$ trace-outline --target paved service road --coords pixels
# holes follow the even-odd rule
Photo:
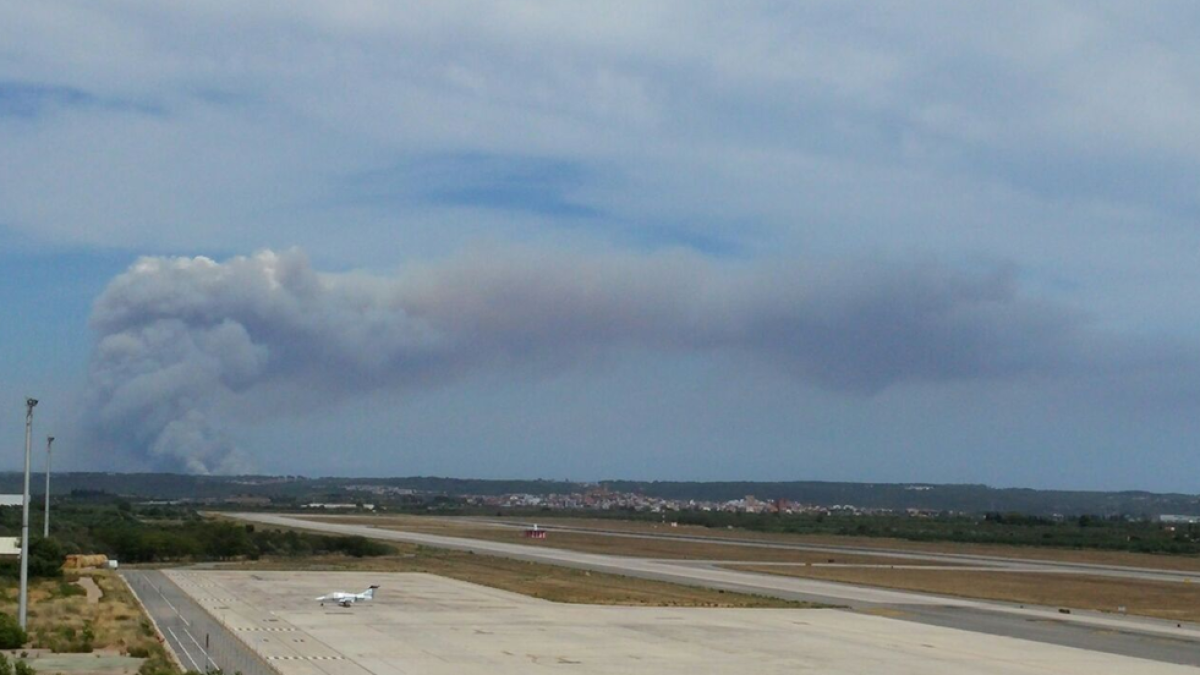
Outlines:
[[[683,561],[658,560],[576,552],[567,550],[382,529],[274,514],[238,513],[233,516],[251,522],[344,535],[359,535],[382,540],[420,544],[670,582],[797,600],[820,601],[883,614],[894,618],[961,629],[1182,664],[1200,665],[1200,626],[1138,617],[1125,617],[1095,612],[1058,613],[1057,608],[1035,607],[965,599],[691,565]]]
[[[222,625],[222,621],[205,610],[163,573],[153,570],[125,570],[121,573],[151,615],[170,648],[174,652],[185,669],[203,672],[219,670],[228,675],[278,675],[257,654]]]

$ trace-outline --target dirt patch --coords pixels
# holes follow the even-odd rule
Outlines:
[[[83,576],[74,583],[85,590],[87,600],[88,604],[98,604],[103,597],[103,592],[96,583],[90,576]]]

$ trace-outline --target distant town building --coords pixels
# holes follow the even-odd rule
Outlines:
[[[337,503],[310,503],[302,506],[302,508],[311,509],[338,510],[354,510],[360,508],[364,510],[372,511],[376,508],[374,504]]]
[[[401,488],[385,485],[361,484],[345,485],[344,490],[367,492],[378,495],[412,496],[416,494],[415,489],[405,488]]]
[[[463,504],[474,507],[551,510],[587,510],[604,511],[625,510],[637,512],[662,514],[665,522],[669,513],[688,511],[713,512],[808,514],[830,514],[856,516],[900,514],[921,517],[937,515],[937,511],[918,509],[900,510],[844,504],[830,506],[807,504],[783,498],[763,500],[749,494],[740,499],[724,501],[683,500],[648,496],[642,493],[619,493],[601,488],[589,488],[582,493],[537,495],[522,493],[513,493],[498,495],[463,495],[459,498]]]
[[[272,499],[266,496],[246,495],[239,495],[227,497],[222,501],[227,504],[246,506],[270,506]]]
[[[1200,516],[1186,515],[1172,515],[1164,514],[1158,516],[1158,521],[1162,523],[1183,524],[1195,524],[1200,523]]]

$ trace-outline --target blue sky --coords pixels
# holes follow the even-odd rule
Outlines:
[[[376,2],[170,5],[142,2],[32,4],[6,1],[0,33],[0,285],[0,395],[12,403],[0,434],[20,443],[23,397],[40,396],[39,437],[54,427],[66,466],[88,468],[680,479],[835,479],[1197,491],[1197,435],[1200,257],[1196,176],[1200,174],[1200,13],[1188,3],[1161,2],[1153,13],[1119,2],[851,6],[847,3],[449,3],[402,8]],[[172,256],[211,258],[215,264],[166,264]],[[143,255],[162,260],[123,275]]]

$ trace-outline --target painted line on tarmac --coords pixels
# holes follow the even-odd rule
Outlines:
[[[162,592],[161,587],[156,587],[156,589],[163,600],[176,614],[185,625],[185,626],[190,627],[190,623],[174,605],[167,599],[166,595]]]
[[[199,672],[200,668],[197,663],[173,629],[167,626],[167,630],[179,646],[180,649],[192,664],[195,669]]]
[[[209,656],[207,652],[199,643],[192,633],[185,628],[184,631],[201,652],[205,659],[206,663],[211,663],[218,670],[220,670],[215,661]]]

